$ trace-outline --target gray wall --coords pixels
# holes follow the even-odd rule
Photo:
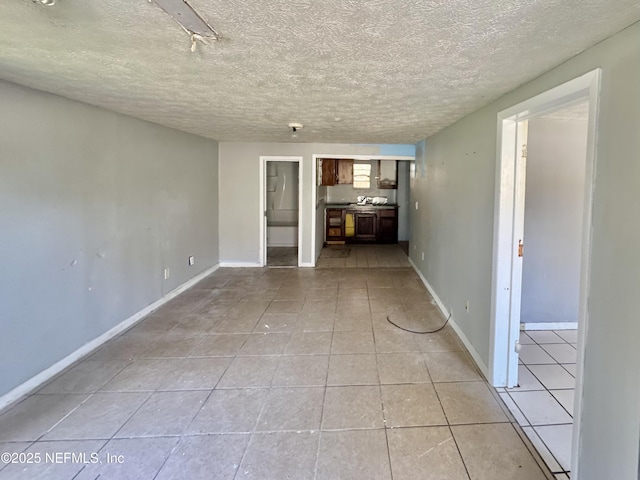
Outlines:
[[[312,252],[312,211],[316,209],[318,226],[324,214],[322,201],[318,201],[316,206],[312,202],[312,191],[318,188],[313,182],[312,172],[316,167],[313,163],[313,154],[354,155],[380,155],[381,146],[374,145],[326,144],[317,143],[220,142],[219,147],[220,169],[220,262],[256,264],[260,262],[260,224],[261,220],[260,205],[260,156],[303,156],[302,173],[299,180],[303,183],[302,208],[302,243],[299,247],[302,251],[302,262],[308,264],[314,263],[322,243],[323,229],[316,230],[316,252]],[[323,188],[318,190],[326,197],[327,191]]]
[[[640,324],[636,299],[640,276],[640,223],[636,220],[640,207],[640,136],[637,131],[640,124],[640,24],[635,24],[463,119],[426,140],[423,174],[418,157],[416,161],[416,178],[412,178],[412,201],[420,201],[420,210],[412,210],[412,258],[446,305],[453,307],[455,319],[484,361],[489,360],[490,309],[496,156],[496,120],[498,112],[596,68],[602,67],[602,79],[596,153],[597,159],[592,225],[591,278],[588,304],[589,320],[586,332],[582,435],[579,465],[581,480],[598,480],[606,478],[636,479],[638,470],[638,441],[640,434],[640,376],[636,367],[640,362]],[[465,313],[464,302],[469,299],[470,311]],[[425,251],[425,261],[420,261],[420,251]]]
[[[525,199],[525,217],[521,317],[521,323],[578,322],[578,317],[581,255],[587,136],[587,118],[572,120],[559,120],[551,118],[532,119],[528,123],[528,148]]]
[[[32,377],[158,299],[202,271],[218,263],[217,226],[217,143],[49,94],[0,81],[0,266],[0,396]],[[171,279],[163,281],[163,267],[170,267]],[[196,265],[188,267],[187,256],[195,255]]]
[[[398,241],[408,241],[410,238],[410,182],[410,161],[398,161],[398,178],[397,203],[399,207],[398,214]]]

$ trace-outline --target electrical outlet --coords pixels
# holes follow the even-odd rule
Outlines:
[[[164,279],[167,280],[170,278],[170,270],[169,268],[165,268],[164,271]]]
[[[415,209],[418,210],[419,208],[419,204],[417,200],[415,203]]]
[[[468,299],[465,303],[465,309],[468,313],[470,308],[469,304],[469,300]]]
[[[421,260],[424,261],[425,257],[423,250],[421,253]]]
[[[192,266],[196,263],[195,262],[194,256],[189,256],[188,259],[188,263],[191,267]]]

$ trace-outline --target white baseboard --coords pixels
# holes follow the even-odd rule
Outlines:
[[[13,404],[25,396],[31,393],[60,373],[84,357],[92,353],[109,340],[131,327],[149,314],[197,283],[218,269],[220,263],[202,272],[165,295],[96,338],[88,342],[67,356],[0,397],[0,413],[5,408]]]
[[[520,323],[520,330],[529,330],[533,331],[538,330],[573,330],[578,328],[578,322],[541,322],[537,323]]]
[[[298,266],[304,268],[311,268],[315,267],[315,264],[310,262],[303,262],[298,265]]]
[[[219,263],[220,267],[229,268],[254,268],[258,267],[259,268],[263,266],[258,262],[222,262],[222,261]]]
[[[420,278],[423,283],[434,299],[445,318],[449,319],[449,323],[462,342],[487,380],[489,377],[489,370],[484,362],[463,331],[457,323],[453,314],[450,319],[448,310],[433,288],[419,270],[410,257],[409,256],[409,261],[413,268]]]

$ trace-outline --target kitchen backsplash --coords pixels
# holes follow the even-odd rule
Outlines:
[[[394,204],[397,203],[397,189],[378,189],[374,188],[368,189],[354,189],[352,185],[326,186],[327,192],[326,198],[328,203],[357,203],[357,196],[378,197],[388,197],[388,203]]]

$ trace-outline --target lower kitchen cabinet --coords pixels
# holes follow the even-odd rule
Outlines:
[[[398,231],[397,207],[385,208],[358,207],[354,208],[327,208],[325,212],[326,222],[326,229],[325,240],[327,244],[344,243],[368,243],[391,244],[397,243]],[[353,222],[347,222],[348,217],[353,218]],[[347,229],[352,229],[348,233]]]
[[[327,209],[326,211],[326,230],[325,239],[327,244],[335,244],[344,243],[345,237],[344,239],[345,234],[344,217],[345,209]]]
[[[378,213],[374,211],[375,212],[354,212],[355,234],[355,240],[359,242],[376,242],[377,240]]]
[[[397,243],[398,237],[398,224],[397,209],[385,209],[383,210],[379,210],[378,229],[378,235],[377,239],[378,243],[391,244]]]

